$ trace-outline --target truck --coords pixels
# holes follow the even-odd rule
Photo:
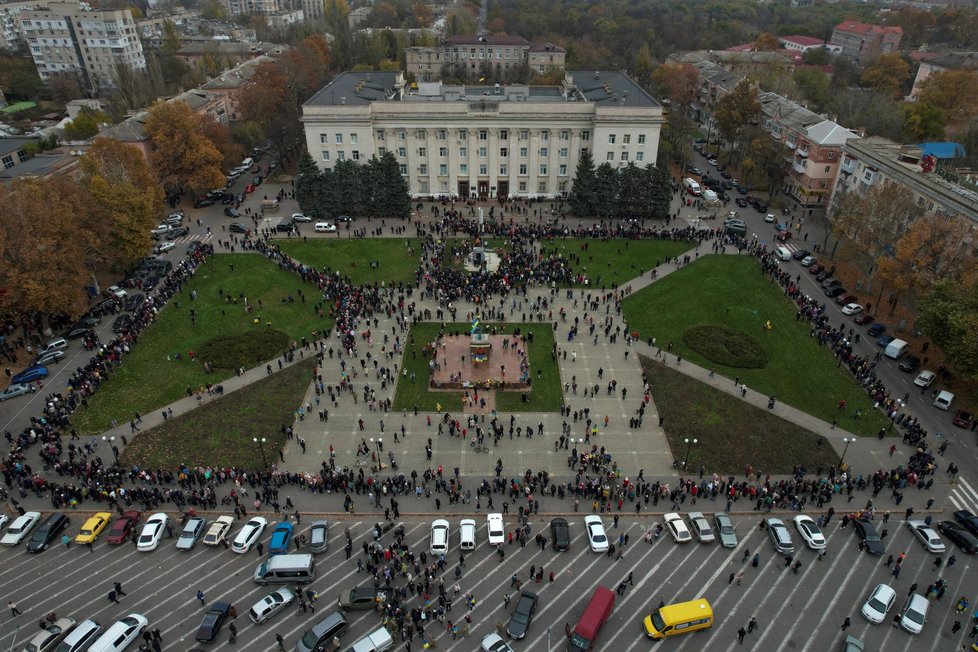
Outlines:
[[[893,339],[886,347],[884,351],[885,356],[892,359],[899,359],[906,351],[908,344],[906,341],[899,339]]]

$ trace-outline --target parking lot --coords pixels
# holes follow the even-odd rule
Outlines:
[[[565,623],[573,624],[597,585],[614,589],[633,571],[633,585],[626,586],[595,648],[623,652],[648,649],[652,644],[642,633],[641,620],[658,604],[704,597],[712,603],[716,619],[713,628],[663,643],[676,650],[738,650],[737,630],[755,616],[760,626],[743,641],[746,647],[814,651],[838,649],[844,636],[840,629],[846,616],[853,620],[848,632],[864,640],[868,650],[957,650],[971,627],[970,610],[958,616],[953,607],[962,594],[974,603],[972,558],[950,547],[943,557],[956,554],[957,564],[934,571],[934,554],[928,554],[901,523],[891,519],[885,543],[888,554],[908,553],[898,580],[880,558],[859,552],[851,527],[840,531],[838,517],[828,526],[828,555],[820,562],[813,551],[802,549],[797,531],[789,525],[802,566],[797,575],[787,568],[759,526],[761,515],[733,516],[739,539],[737,549],[723,549],[717,544],[674,544],[666,532],[650,545],[641,537],[662,515],[646,520],[623,515],[618,530],[605,518],[610,540],[625,532],[630,537],[623,559],[590,552],[580,514],[570,514],[571,548],[562,554],[533,544],[537,532],[549,536],[549,517],[530,520],[531,535],[525,548],[508,544],[502,563],[486,543],[485,515],[476,513],[478,548],[467,556],[458,588],[476,597],[470,641],[453,642],[442,624],[425,628],[441,648],[475,650],[480,639],[508,619],[502,604],[515,572],[541,599],[526,639],[512,643],[516,651],[562,649]],[[140,554],[132,544],[109,547],[101,536],[92,553],[85,546],[55,546],[40,555],[26,554],[23,546],[1,550],[0,591],[24,613],[19,617],[3,616],[0,645],[21,649],[38,630],[38,622],[50,611],[79,620],[92,618],[105,626],[132,612],[143,613],[162,634],[163,649],[188,650],[197,646],[221,649],[273,650],[278,632],[290,651],[305,630],[335,608],[338,592],[368,581],[366,573],[357,573],[356,560],[363,541],[371,541],[372,522],[333,523],[328,551],[317,557],[317,579],[309,586],[320,594],[315,614],[299,614],[294,604],[262,626],[250,623],[246,610],[277,587],[259,587],[251,577],[261,558],[253,551],[243,556],[199,544],[188,553],[175,550],[175,539],[165,539],[157,551]],[[919,593],[941,576],[949,582],[941,601],[933,601],[922,635],[914,636],[888,623],[915,582]],[[205,610],[194,596],[203,590],[207,603],[230,601],[237,609],[238,642],[229,644],[226,624],[213,644],[197,644],[193,638]],[[891,583],[899,598],[884,625],[871,625],[859,614],[862,603],[879,582]],[[350,612],[351,628],[343,638],[344,648],[380,624],[378,612]],[[451,595],[458,561],[458,515],[450,519],[452,527],[444,581]],[[426,550],[430,521],[405,521],[406,539],[415,553]],[[343,528],[352,528],[354,557],[345,561]],[[462,625],[466,607],[460,595],[449,615]],[[116,580],[127,594],[115,605],[106,598]],[[545,569],[540,584],[526,580],[531,565]],[[760,566],[741,562],[747,552],[760,552]],[[75,512],[68,532],[73,536],[84,518]],[[963,630],[951,635],[953,621],[961,620]],[[306,532],[312,517],[304,515],[300,531]],[[712,522],[710,509],[721,504],[700,504]],[[405,606],[418,607],[419,598],[411,595]],[[506,516],[507,533],[516,526],[515,519]],[[743,570],[742,583],[728,580]],[[384,545],[392,541],[390,532],[381,538]],[[421,649],[418,637],[411,649]]]

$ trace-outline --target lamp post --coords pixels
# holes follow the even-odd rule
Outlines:
[[[103,442],[108,442],[114,455],[116,462],[118,462],[119,457],[119,453],[118,448],[114,445],[115,437],[113,436],[108,436],[103,435],[102,438]]]
[[[697,444],[698,440],[694,438],[694,439],[685,438],[684,441],[687,445],[687,449],[685,457],[683,464],[683,469],[686,469],[692,446]]]
[[[845,447],[842,456],[840,457],[839,466],[841,468],[844,459],[850,445],[857,440],[853,437],[844,437],[843,440],[845,443]]]
[[[263,463],[263,468],[267,469],[268,465],[266,456],[264,450],[264,445],[267,441],[265,437],[259,438],[253,436],[253,442],[258,445],[262,457]]]

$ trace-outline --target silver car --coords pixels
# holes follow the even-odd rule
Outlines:
[[[725,548],[735,548],[738,542],[734,526],[728,515],[724,512],[714,513],[714,521],[721,546]]]
[[[273,616],[283,610],[295,600],[295,595],[288,588],[281,588],[266,596],[253,605],[249,611],[249,617],[256,624],[263,624]]]
[[[325,520],[319,520],[312,523],[310,527],[309,542],[309,551],[314,554],[318,554],[326,551],[328,542],[328,522]]]
[[[207,526],[207,522],[204,518],[198,517],[189,518],[180,535],[176,544],[176,548],[180,550],[191,550],[206,530]]]
[[[22,384],[13,385],[0,392],[0,401],[2,401],[26,394],[32,393],[34,390],[34,386],[30,384]]]

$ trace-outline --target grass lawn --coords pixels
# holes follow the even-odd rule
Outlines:
[[[264,452],[269,465],[279,462],[278,452],[286,442],[281,426],[293,424],[294,416],[311,381],[314,356],[239,390],[138,434],[122,453],[122,463],[128,467],[177,469],[183,466],[233,466],[246,469],[262,468],[261,450],[253,442],[253,437],[265,437]]]
[[[844,368],[840,367],[826,347],[821,347],[809,336],[810,326],[805,322],[796,322],[794,304],[787,299],[778,285],[762,275],[756,260],[746,256],[708,255],[625,299],[624,310],[630,328],[639,332],[641,339],[656,337],[658,346],[673,344],[672,352],[732,379],[738,377],[750,387],[829,422],[838,419],[840,427],[869,437],[888,425],[888,421],[873,409],[873,404]],[[734,368],[716,364],[690,349],[683,341],[683,332],[695,325],[718,325],[742,331],[758,341],[767,354],[768,362],[766,368],[752,369]],[[841,399],[847,400],[848,410],[840,411],[836,407]],[[855,420],[850,415],[860,407],[865,415]],[[766,332],[761,327],[769,320],[773,330]]]
[[[328,269],[350,277],[354,285],[372,284],[381,282],[415,284],[415,274],[420,265],[420,248],[418,239],[405,238],[338,239],[332,237],[327,239],[315,238],[305,240],[298,238],[285,238],[274,240],[288,255],[319,270]],[[370,267],[371,261],[378,261],[379,265],[375,270]],[[413,246],[414,252],[409,251],[406,241]]]
[[[657,262],[661,264],[666,257],[676,256],[692,248],[694,243],[687,241],[657,240],[637,240],[619,239],[609,240],[559,239],[544,243],[544,253],[549,254],[556,251],[570,260],[576,274],[588,274],[591,287],[609,287],[613,284],[622,284],[652,269]],[[586,243],[587,251],[581,249]],[[581,259],[571,258],[574,254]]]
[[[71,422],[82,434],[98,434],[111,427],[112,418],[122,423],[129,421],[136,411],[144,414],[186,396],[186,388],[220,382],[234,371],[219,369],[210,375],[203,371],[201,361],[189,362],[187,352],[198,348],[214,336],[243,334],[265,327],[267,322],[295,339],[333,326],[330,318],[318,318],[312,309],[318,299],[314,286],[303,284],[295,274],[282,270],[263,256],[252,254],[218,254],[198,269],[194,276],[157,316],[156,321],[145,330],[122,363],[89,401],[89,408],[77,410]],[[242,295],[256,311],[248,316],[244,312]],[[227,304],[218,290],[223,290],[223,295],[237,298],[238,304]],[[296,291],[299,287],[306,294],[306,303],[301,302]],[[190,320],[190,308],[197,310],[196,326]],[[190,299],[191,290],[198,292],[196,302]],[[183,355],[183,360],[175,360],[178,353]],[[260,315],[259,325],[252,323]]]
[[[685,458],[688,446],[684,439],[697,439],[697,444],[689,448],[688,468],[695,474],[702,464],[707,474],[742,476],[748,464],[762,474],[786,475],[791,473],[794,465],[802,464],[813,474],[820,468],[824,471],[839,462],[839,456],[823,437],[729,395],[696,381],[654,360],[640,356],[641,363],[651,382],[653,399],[664,422],[664,430],[674,457],[681,463]]]
[[[530,368],[533,380],[528,403],[522,403],[520,392],[496,392],[496,404],[498,412],[557,412],[562,404],[562,395],[558,364],[551,356],[554,344],[553,330],[549,324],[516,323],[512,324],[491,324],[483,324],[487,333],[495,326],[497,333],[511,333],[518,328],[524,333],[533,332],[534,340],[529,345]],[[437,338],[441,324],[432,322],[427,322],[411,327],[404,359],[404,367],[409,375],[414,372],[415,380],[403,375],[399,378],[394,400],[394,410],[412,410],[416,404],[420,411],[435,411],[437,403],[446,411],[455,411],[459,407],[463,392],[443,391],[429,391],[428,386],[430,375],[428,360],[423,351],[423,347]],[[468,333],[471,325],[465,323],[448,323],[445,332],[457,331]]]

